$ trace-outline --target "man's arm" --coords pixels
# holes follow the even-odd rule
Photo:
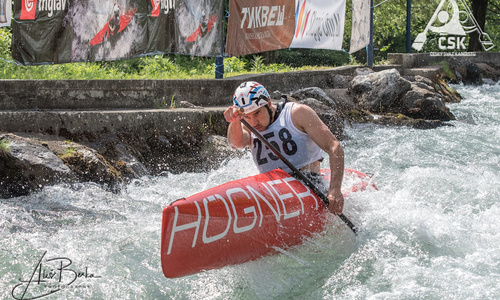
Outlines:
[[[329,211],[335,214],[339,214],[343,212],[344,200],[341,189],[344,171],[344,153],[340,143],[325,124],[321,120],[312,108],[306,105],[298,104],[294,104],[292,111],[292,120],[295,126],[300,130],[308,134],[315,143],[328,154],[329,158],[331,174],[331,180],[327,197],[330,203],[328,207]]]
[[[239,112],[237,106],[232,106],[227,108],[224,114],[226,121],[230,123],[228,127],[227,136],[229,144],[234,148],[238,149],[242,149],[250,145],[251,141],[251,136],[247,129],[243,127],[242,123],[240,121],[243,117]]]

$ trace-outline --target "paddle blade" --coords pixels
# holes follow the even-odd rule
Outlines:
[[[481,32],[480,35],[480,42],[482,45],[484,51],[488,51],[492,49],[494,46],[494,45],[491,39],[487,33]]]
[[[418,34],[414,41],[412,45],[412,48],[416,49],[418,51],[422,50],[424,44],[427,38],[426,33],[424,32],[422,32]]]

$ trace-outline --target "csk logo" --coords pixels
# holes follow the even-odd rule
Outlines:
[[[486,51],[493,49],[494,45],[489,35],[482,30],[467,4],[462,0],[458,0],[464,9],[460,11],[457,0],[441,0],[441,1],[423,32],[419,33],[411,46],[418,51],[422,50],[427,38],[427,32],[439,33],[438,46],[440,50],[466,50],[465,41],[467,34],[477,31],[479,35],[479,39],[483,49]]]

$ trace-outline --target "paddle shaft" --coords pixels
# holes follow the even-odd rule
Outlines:
[[[297,168],[291,164],[289,160],[283,156],[279,150],[268,141],[254,128],[244,119],[241,119],[241,122],[250,130],[256,135],[259,140],[260,140],[293,171],[294,174],[300,179],[319,197],[324,201],[327,206],[329,205],[329,200],[319,188],[315,185],[301,172]],[[357,235],[357,230],[353,223],[342,213],[338,215],[353,232]]]

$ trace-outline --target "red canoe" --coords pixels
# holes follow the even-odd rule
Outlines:
[[[109,23],[111,19],[103,26],[103,27],[94,37],[89,43],[89,45],[94,46],[99,44],[103,42],[104,38],[104,37],[108,38],[113,35],[110,31],[109,28]],[[129,10],[124,13],[120,15],[120,26],[117,32],[118,33],[119,33],[125,29],[128,24],[129,24],[137,10],[136,8]]]
[[[187,37],[186,41],[189,42],[193,42],[197,40],[198,36],[204,37],[204,36],[210,32],[215,23],[217,19],[217,15],[213,15],[205,22],[207,22],[206,26],[205,31],[203,29],[201,24],[198,26],[194,33]]]
[[[161,259],[163,272],[166,277],[173,278],[189,275],[202,271],[250,261],[272,252],[274,247],[282,248],[299,244],[305,238],[325,229],[328,212],[322,200],[307,187],[284,171],[277,169],[272,171],[223,184],[190,197],[177,200],[163,210],[161,245]],[[343,195],[366,189],[370,185],[376,189],[369,176],[358,171],[345,169],[345,178],[353,183]]]

